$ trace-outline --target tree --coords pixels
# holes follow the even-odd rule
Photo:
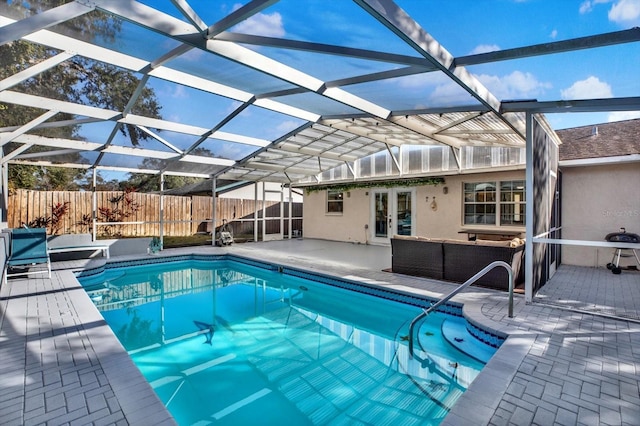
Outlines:
[[[128,187],[133,187],[140,192],[155,192],[160,191],[160,179],[158,175],[154,175],[135,173],[131,173],[128,180],[120,183],[121,189],[123,190]],[[166,190],[183,187],[184,186],[204,180],[201,178],[187,177],[181,176],[167,175],[165,178],[165,182],[164,189]]]
[[[85,171],[79,169],[55,167],[47,167],[27,165],[12,164],[9,168],[9,189],[23,188],[46,191],[77,190],[79,187],[76,181],[84,176]]]
[[[160,178],[156,175],[134,173],[130,173],[128,181],[121,183],[125,186],[133,186],[140,192],[152,192],[160,190]],[[183,187],[183,186],[202,181],[202,178],[180,176],[166,175],[164,188],[165,190]],[[161,160],[157,159],[145,158],[142,163],[142,168],[149,169],[156,169],[161,170],[167,166],[167,160]],[[193,155],[200,155],[209,157],[213,157],[212,152],[206,148],[198,147],[191,152]]]
[[[74,57],[15,86],[10,90],[61,100],[117,110],[124,110],[140,81],[132,72],[79,56]],[[46,189],[75,189],[77,181],[85,172],[66,168],[47,167],[46,171],[36,166],[13,164],[9,169],[11,184],[15,187]],[[79,39],[99,39],[114,42],[121,28],[120,20],[100,11],[94,11],[56,26],[53,30]],[[0,80],[30,67],[58,53],[55,49],[25,41],[17,40],[0,46]],[[4,14],[19,18],[64,4],[65,0],[40,0],[36,2],[0,2],[0,8]],[[10,128],[22,125],[42,114],[43,110],[17,105],[5,105],[0,118],[0,128]],[[145,87],[132,108],[132,113],[154,118],[161,118],[159,104],[152,89]],[[78,126],[60,126],[33,130],[31,133],[49,137],[80,138]],[[118,128],[124,136],[129,138],[134,146],[149,136],[134,126],[122,125]],[[50,149],[33,146],[24,153],[47,153]],[[76,117],[60,113],[48,121],[70,120]],[[11,143],[4,146],[5,154],[13,151],[19,144]],[[67,155],[67,161],[76,162],[80,159],[80,154]]]

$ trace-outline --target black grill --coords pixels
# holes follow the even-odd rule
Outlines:
[[[613,255],[612,261],[605,266],[615,274],[620,274],[622,269],[619,267],[620,257],[629,257],[634,256],[639,266],[640,266],[640,260],[635,250],[636,249],[622,248],[616,248]],[[633,243],[640,244],[640,235],[626,232],[625,228],[621,228],[619,232],[610,233],[605,236],[605,240],[608,242]]]
[[[640,243],[640,237],[638,234],[623,232],[617,232],[615,233],[610,233],[606,235],[605,240],[609,242],[614,242],[635,243]]]

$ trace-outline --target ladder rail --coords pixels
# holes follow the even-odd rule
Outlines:
[[[427,316],[462,291],[492,270],[497,267],[502,267],[507,270],[509,283],[509,297],[508,314],[509,318],[513,318],[513,292],[514,288],[513,275],[513,269],[509,264],[503,261],[494,261],[459,286],[453,291],[428,308],[422,310],[422,312],[413,319],[409,327],[409,337],[408,341],[409,347],[409,353],[412,359],[414,355],[413,346],[414,348],[413,338],[415,325],[423,318]]]

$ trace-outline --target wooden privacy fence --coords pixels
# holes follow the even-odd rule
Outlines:
[[[50,234],[68,234],[93,232],[92,218],[93,192],[61,191],[36,191],[18,189],[9,194],[7,218],[9,227],[16,228],[26,224],[34,224],[46,225]],[[102,236],[124,237],[155,236],[160,235],[160,212],[161,196],[157,194],[115,191],[97,191],[96,195],[97,203],[97,235]],[[164,236],[187,236],[212,229],[206,222],[212,219],[212,198],[207,196],[177,196],[163,195],[164,215]],[[258,218],[262,216],[262,201],[242,199],[216,198],[216,227],[221,226],[223,218],[233,223],[234,231],[253,232],[254,211],[258,210]],[[293,222],[297,229],[301,229],[302,203],[294,203]],[[266,206],[271,210],[278,207],[278,202],[266,201]],[[284,217],[288,217],[288,208],[285,204]]]

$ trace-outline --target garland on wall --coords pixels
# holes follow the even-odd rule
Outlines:
[[[319,191],[329,190],[344,192],[355,189],[370,188],[382,188],[405,187],[445,184],[445,179],[442,177],[428,177],[426,178],[400,179],[379,181],[357,182],[349,182],[337,184],[331,184],[317,185],[305,188],[305,192],[308,194]]]

